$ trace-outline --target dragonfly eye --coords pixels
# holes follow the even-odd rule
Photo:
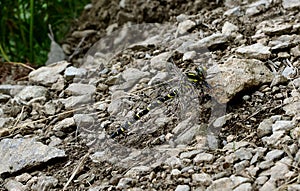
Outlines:
[[[197,75],[202,78],[205,79],[206,75],[207,75],[207,71],[206,67],[202,66],[198,66],[196,69]]]

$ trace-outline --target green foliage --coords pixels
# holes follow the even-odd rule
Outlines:
[[[38,65],[43,65],[47,59],[47,53],[48,53],[51,41],[48,37],[49,29],[48,25],[51,24],[57,43],[66,35],[73,21],[81,12],[83,8],[91,0],[84,0],[80,1],[72,0],[55,0],[51,1],[41,0],[1,0],[0,5],[1,9],[0,14],[0,21],[1,25],[0,32],[0,60],[24,62],[29,62]]]

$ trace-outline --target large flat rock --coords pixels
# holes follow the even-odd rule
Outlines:
[[[224,64],[213,67],[208,70],[208,73],[215,74],[212,78],[208,80],[212,87],[212,93],[219,103],[226,103],[232,99],[236,94],[244,90],[247,90],[265,83],[269,83],[273,80],[273,75],[271,71],[265,66],[263,62],[255,59],[245,59],[229,58]]]
[[[38,142],[33,139],[27,139],[19,138],[17,139],[3,139],[0,143],[0,175],[3,175],[5,173],[12,173],[39,165],[48,161],[56,158],[65,157],[66,155],[64,151],[50,146],[45,145],[40,142]]]

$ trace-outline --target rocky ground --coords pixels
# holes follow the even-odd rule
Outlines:
[[[72,32],[67,36],[62,49],[69,59],[44,66],[23,76],[30,68],[9,71],[9,66],[3,66],[5,73],[1,76],[0,95],[1,106],[0,111],[0,190],[174,190],[178,191],[199,190],[300,190],[299,170],[300,148],[300,92],[299,60],[300,54],[300,2],[293,0],[255,0],[234,1],[228,0],[211,2],[202,0],[186,1],[108,1],[103,0],[87,5],[82,17],[75,23]],[[159,97],[164,96],[175,88],[179,95],[155,108],[132,125],[126,134],[112,139],[110,135],[133,116],[135,112],[140,111]],[[198,66],[205,67],[207,86],[203,84],[192,85],[185,76],[185,72],[194,72]]]

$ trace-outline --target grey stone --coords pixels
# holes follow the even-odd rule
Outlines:
[[[25,183],[30,179],[33,177],[28,173],[24,173],[15,177],[15,180],[19,182]]]
[[[4,85],[0,85],[0,93],[1,93],[13,96],[20,92],[24,87],[25,86],[20,85],[16,85],[2,84]]]
[[[37,182],[36,184],[32,185],[31,190],[36,191],[47,191],[52,189],[56,187],[58,183],[58,179],[55,178],[51,176],[47,176],[43,175],[40,177],[38,177]]]
[[[216,128],[220,128],[224,125],[225,125],[226,122],[232,118],[232,114],[226,114],[228,115],[224,115],[218,118],[213,122],[213,126]]]
[[[228,41],[226,36],[220,33],[215,33],[211,35],[202,39],[195,43],[190,45],[188,48],[188,50],[192,51],[193,50],[195,51],[200,50],[213,49],[219,46],[222,46],[226,44],[227,42]]]
[[[190,191],[190,186],[188,185],[178,185],[175,190],[176,191]]]
[[[77,68],[73,66],[69,66],[71,67],[67,67],[64,73],[64,75],[66,78],[67,79],[73,79],[75,77],[81,77],[86,75],[87,74],[87,70],[83,68]]]
[[[204,151],[201,150],[194,150],[190,151],[184,152],[180,154],[180,159],[189,158],[189,159],[202,152]]]
[[[66,156],[64,151],[56,148],[47,146],[39,142],[37,142],[33,139],[24,139],[20,138],[18,139],[3,139],[0,143],[0,155],[2,156],[0,159],[0,175],[4,173],[13,173],[23,169],[33,167],[41,163],[45,163],[51,159],[64,157]]]
[[[275,37],[270,41],[269,42],[268,46],[271,47],[272,52],[273,51],[277,51],[282,50],[296,46],[299,42],[300,40],[300,36],[298,35],[292,34],[294,35],[282,35],[278,37],[275,38]]]
[[[89,94],[90,95],[94,94],[96,90],[96,87],[94,85],[84,84],[76,83],[72,83],[72,85],[71,83],[65,91],[67,93],[65,94],[72,95],[76,96]]]
[[[270,146],[275,146],[281,143],[280,142],[279,140],[283,137],[285,132],[283,131],[275,131],[271,136],[265,137],[262,138],[263,143]]]
[[[267,135],[270,135],[272,132],[272,127],[273,121],[270,119],[264,119],[259,125],[257,129],[257,134],[259,137],[263,137]]]
[[[282,5],[284,9],[290,9],[299,8],[300,6],[300,1],[296,0],[283,0]]]
[[[154,85],[160,83],[161,83],[167,80],[169,76],[169,73],[167,72],[159,72],[152,78],[151,79],[148,83],[148,85],[151,85],[149,86]]]
[[[272,180],[270,180],[266,182],[260,189],[260,191],[265,191],[276,190],[276,185],[274,181]]]
[[[66,118],[61,121],[60,121],[54,125],[53,130],[56,131],[61,131],[66,132],[70,131],[70,127],[72,129],[74,126],[75,128],[75,122],[73,117],[69,117],[71,118]]]
[[[259,184],[257,185],[262,185],[268,181],[266,180],[270,179],[266,176],[259,176],[255,181],[255,183]]]
[[[284,130],[285,131],[289,131],[294,125],[292,121],[285,121],[281,120],[283,121],[276,121],[272,126],[272,130],[273,132],[278,131]]]
[[[77,38],[81,38],[86,37],[93,34],[97,33],[97,31],[96,30],[88,29],[87,30],[79,31],[74,31],[72,34],[73,37]]]
[[[285,103],[288,104],[284,106],[283,109],[286,113],[288,115],[295,115],[299,114],[300,110],[300,101],[295,101],[294,103],[292,99],[290,102],[291,103]]]
[[[4,185],[4,186],[7,190],[8,191],[25,191],[26,189],[25,185],[24,185],[21,183],[17,181],[11,179],[7,181]]]
[[[236,156],[241,160],[248,160],[252,158],[252,154],[251,151],[248,150],[244,148],[241,148],[236,151],[235,152]]]
[[[237,26],[227,21],[226,21],[223,26],[222,29],[222,34],[226,35],[227,36],[233,36],[233,33],[236,33],[239,29]]]
[[[261,44],[262,43],[258,43],[243,47],[239,47],[236,51],[236,53],[241,55],[247,58],[252,58],[265,60],[268,59],[271,55],[270,48]]]
[[[95,122],[95,118],[93,116],[86,114],[75,114],[73,117],[77,127],[88,127],[92,126]]]
[[[270,2],[267,0],[260,0],[256,1],[246,6],[246,15],[250,16],[258,14],[268,9],[270,5]]]
[[[196,52],[194,51],[187,51],[189,52],[185,52],[183,56],[183,61],[189,60],[193,60],[195,57],[196,56]]]
[[[192,128],[186,129],[176,137],[175,142],[178,144],[189,144],[195,137],[196,136],[201,132],[201,130],[205,129],[206,126],[204,125],[195,125],[191,127]]]
[[[175,177],[176,177],[181,174],[181,171],[177,169],[172,169],[171,173],[170,174]]]
[[[258,160],[259,159],[263,157],[264,156],[264,152],[268,149],[267,148],[263,148],[259,147],[255,149],[256,152],[252,158],[250,162],[251,165],[257,162]]]
[[[193,159],[194,163],[208,162],[207,163],[214,161],[212,160],[214,160],[214,156],[212,154],[206,153],[199,153],[201,154],[197,154],[195,158]]]
[[[270,26],[262,28],[262,31],[267,35],[277,35],[288,34],[292,29],[292,25],[288,23],[283,23],[285,24],[274,24]]]
[[[171,167],[178,167],[182,166],[182,163],[180,159],[174,156],[171,157],[167,159],[166,159],[165,163]]]
[[[286,66],[282,72],[281,74],[285,77],[288,78],[292,78],[295,74],[296,76],[297,70],[295,67],[287,66]]]
[[[300,46],[295,46],[297,47],[291,48],[291,55],[293,55],[295,57],[300,57]]]
[[[300,88],[300,77],[298,78],[297,78],[293,80],[292,79],[291,86],[293,86],[293,84],[296,88]]]
[[[132,82],[136,82],[142,78],[150,76],[148,72],[144,72],[138,69],[134,68],[127,68],[126,70],[122,72],[122,77],[123,77],[125,81],[130,82],[128,81]]]
[[[188,16],[184,14],[181,14],[176,17],[177,22],[182,22],[188,19]]]
[[[264,161],[260,163],[258,167],[261,169],[266,170],[264,169],[268,169],[274,165],[274,162],[270,160],[266,161]]]
[[[244,170],[248,171],[248,172],[251,176],[256,177],[258,172],[259,172],[260,168],[256,166],[255,167],[252,165],[250,166]]]
[[[62,142],[63,141],[59,138],[54,136],[51,136],[50,139],[50,143],[47,145],[54,147],[61,144]]]
[[[65,109],[72,109],[77,106],[81,104],[89,103],[93,101],[92,96],[87,94],[86,95],[76,96],[71,96],[65,99],[59,99],[59,100],[65,107]]]
[[[251,183],[244,183],[240,185],[233,190],[234,191],[251,191],[252,190],[252,186]]]
[[[235,163],[234,165],[234,169],[235,169],[237,173],[242,172],[245,168],[249,166],[250,162],[246,160],[242,161],[238,163]]]
[[[230,58],[223,64],[216,67],[212,67],[207,70],[208,74],[215,74],[211,79],[207,79],[208,83],[213,87],[215,87],[212,95],[216,98],[219,103],[227,103],[231,99],[238,93],[243,90],[265,83],[272,81],[274,76],[270,70],[266,67],[264,63],[258,60],[254,59],[244,59]]]
[[[288,185],[287,187],[287,191],[299,191],[300,189],[300,184],[291,184],[293,185]]]
[[[266,160],[270,160],[271,161],[279,159],[284,153],[284,151],[282,150],[274,149],[276,150],[272,150],[267,153],[265,157]]]
[[[297,154],[296,152],[295,159],[294,157],[295,162],[300,163],[300,150],[298,150]]]
[[[289,172],[289,167],[285,164],[281,162],[276,162],[275,166],[273,166],[270,170],[270,175],[272,176],[269,178],[277,181],[278,180],[283,180],[285,179],[285,175]]]
[[[236,187],[242,184],[251,181],[249,180],[251,179],[247,178],[241,176],[231,175],[230,177],[231,181],[232,179],[233,187]]]
[[[226,145],[225,145],[223,149],[226,150],[230,151],[234,151],[242,147],[245,147],[249,145],[249,142],[244,141],[241,141],[237,142],[233,142],[229,143]]]
[[[286,77],[280,74],[276,75],[275,76],[270,86],[270,87],[274,87],[275,86],[276,88],[276,85],[283,84],[287,82],[288,80]]]
[[[146,166],[138,166],[134,167],[127,171],[125,175],[126,177],[135,178],[150,172],[151,170],[151,168]]]
[[[46,86],[50,86],[58,81],[61,76],[60,73],[62,73],[70,63],[69,63],[65,61],[61,61],[61,62],[54,63],[50,65],[43,67],[31,72],[29,75],[29,80],[33,82],[41,84]]]
[[[219,140],[217,136],[213,134],[208,134],[206,138],[207,144],[209,148],[213,150],[218,149],[220,141]]]
[[[233,189],[233,184],[230,178],[224,177],[226,178],[221,178],[214,181],[212,183],[207,189],[207,191],[232,191]]]
[[[17,95],[17,97],[25,101],[28,101],[32,99],[42,97],[46,97],[48,96],[48,92],[47,88],[46,88],[42,86],[27,86],[21,90]]]
[[[126,190],[129,186],[129,184],[134,180],[131,178],[121,178],[118,183],[117,187],[115,188],[122,190]]]
[[[186,33],[194,27],[196,26],[196,23],[194,21],[190,20],[186,20],[180,23],[179,24],[177,28],[177,34],[178,34],[182,35]]]
[[[47,102],[44,106],[45,114],[48,115],[53,115],[57,112],[56,111],[57,104],[56,104],[51,101]]]
[[[196,183],[198,183],[205,186],[209,186],[212,182],[212,179],[210,175],[205,173],[199,173],[201,174],[195,173],[197,174],[192,174],[192,181]]]
[[[231,15],[237,16],[241,15],[241,10],[240,6],[239,6],[232,8],[227,10],[227,11],[224,12],[224,16],[233,16]]]

